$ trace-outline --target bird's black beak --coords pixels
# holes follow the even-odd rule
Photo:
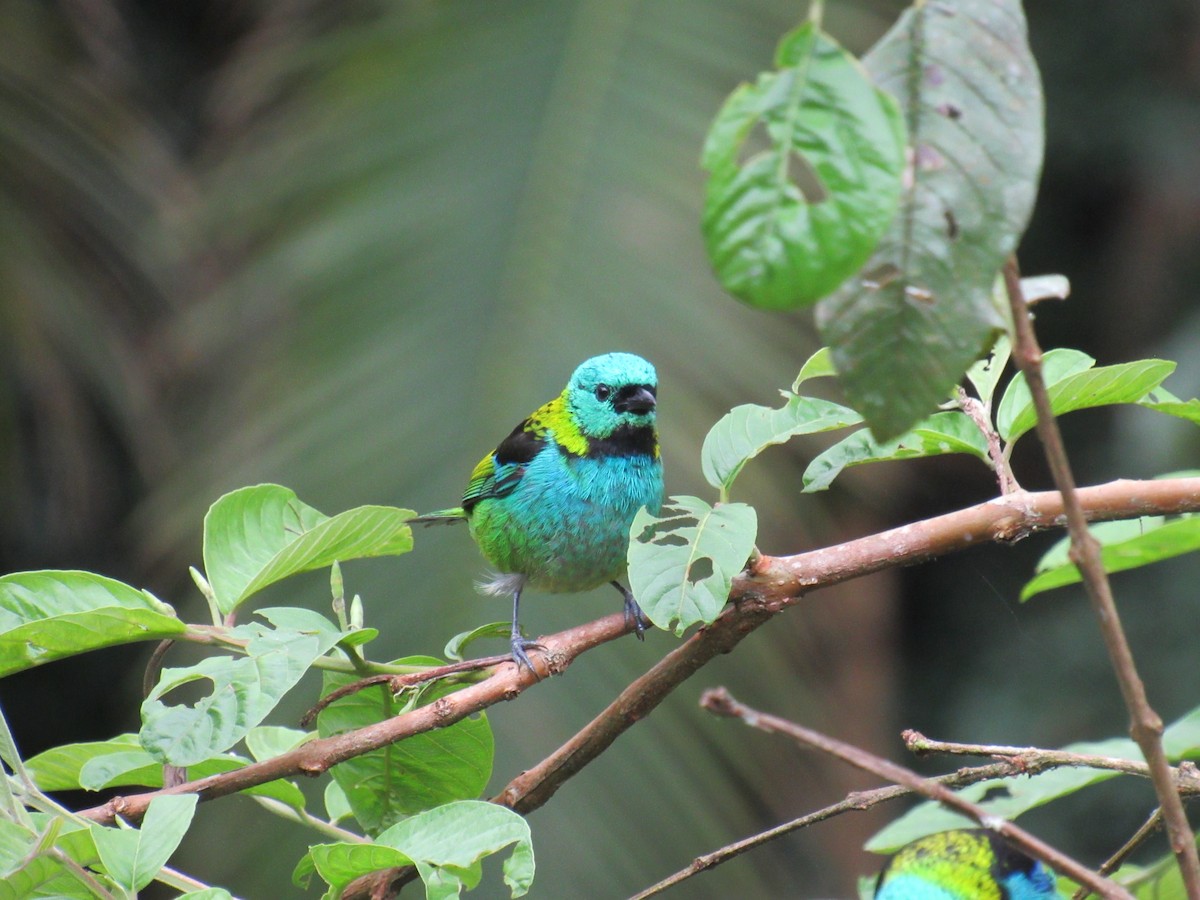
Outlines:
[[[656,407],[656,399],[654,388],[644,385],[627,385],[619,390],[613,404],[613,409],[620,413],[630,412],[636,415],[642,415],[652,412]]]

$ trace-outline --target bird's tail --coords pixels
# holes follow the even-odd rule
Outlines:
[[[438,525],[453,524],[460,521],[466,521],[467,517],[465,510],[461,507],[455,507],[436,511],[418,516],[408,520],[409,524]]]

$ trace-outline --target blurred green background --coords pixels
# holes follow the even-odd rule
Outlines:
[[[86,567],[150,589],[195,621],[207,615],[185,569],[199,562],[202,513],[222,491],[262,481],[279,481],[328,514],[367,502],[431,509],[454,503],[473,463],[589,355],[617,348],[641,353],[658,365],[668,492],[712,495],[699,476],[698,449],[710,424],[737,402],[771,403],[815,346],[809,316],[756,313],[721,293],[704,259],[698,225],[703,181],[697,162],[706,127],[727,92],[769,65],[776,40],[803,15],[804,4],[751,0],[509,0],[389,3],[366,0],[0,0],[0,570]],[[702,688],[725,683],[741,699],[900,759],[899,728],[916,727],[937,738],[1053,745],[1123,733],[1127,722],[1086,604],[1067,590],[1019,608],[1014,599],[1047,537],[824,590],[701,673],[531,817],[539,866],[532,897],[624,897],[718,846],[838,799],[871,780],[696,710]],[[1186,398],[1200,393],[1200,10],[1185,0],[1134,3],[1064,1],[1029,4],[1032,41],[1046,80],[1049,143],[1041,198],[1021,255],[1026,272],[1065,272],[1075,287],[1070,302],[1038,311],[1043,344],[1079,346],[1106,363],[1162,354],[1181,363],[1168,387]],[[995,488],[978,462],[952,458],[854,471],[829,495],[800,496],[798,474],[822,441],[798,442],[756,461],[739,483],[739,497],[758,506],[765,552],[790,553],[985,499]],[[346,566],[347,589],[364,595],[376,659],[437,651],[451,635],[507,613],[471,589],[483,563],[463,529],[420,532],[412,555]],[[4,680],[0,695],[24,752],[135,729],[145,647],[108,650]],[[625,639],[588,654],[566,674],[491,712],[498,745],[494,789],[556,748],[675,643],[657,632],[643,646]],[[688,883],[672,897],[851,897],[855,877],[878,866],[858,848],[896,807],[803,831]],[[1198,564],[1186,558],[1116,584],[1152,699],[1168,721],[1200,702],[1195,671]],[[248,897],[288,896],[290,867],[309,838],[239,798],[203,806],[178,866]],[[1195,465],[1198,435],[1185,423],[1136,412],[1077,414],[1063,423],[1082,483]],[[1116,784],[1030,817],[1030,825],[1088,861],[1099,861],[1152,807],[1148,787]],[[871,46],[903,4],[848,0],[827,4],[826,27],[857,52]],[[615,610],[611,590],[571,599],[530,596],[523,619],[535,635]],[[270,600],[328,608],[322,577],[281,585]],[[1031,438],[1015,461],[1025,487],[1049,484]],[[293,724],[312,696],[313,685],[278,717]]]

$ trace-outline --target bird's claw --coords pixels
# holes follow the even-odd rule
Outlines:
[[[646,629],[651,624],[634,598],[631,592],[626,589],[622,588],[622,592],[624,596],[624,615],[626,624],[632,624],[637,639],[644,641],[644,634]]]
[[[511,639],[511,652],[513,660],[516,664],[519,672],[522,667],[526,668],[532,673],[537,674],[526,652],[527,649],[545,650],[544,646],[534,641],[526,639],[518,634],[514,634]]]

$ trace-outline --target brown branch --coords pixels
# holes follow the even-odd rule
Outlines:
[[[519,670],[510,660],[498,666],[488,679],[445,696],[425,706],[354,731],[309,741],[282,755],[234,770],[171,787],[117,798],[79,813],[82,817],[110,824],[119,816],[134,823],[140,820],[153,797],[165,794],[197,793],[201,800],[213,799],[281,778],[320,775],[338,763],[418,734],[447,726],[501,701],[512,699],[547,675],[560,674],[579,654],[632,630],[620,612],[539,640],[544,650],[531,656],[541,673]]]
[[[1163,722],[1149,702],[1121,623],[1102,561],[1100,545],[1087,528],[1087,519],[1072,473],[1042,373],[1042,353],[1033,330],[1030,313],[1023,297],[1016,260],[1010,257],[1003,272],[1014,324],[1013,359],[1025,376],[1038,417],[1037,431],[1055,482],[1062,495],[1070,542],[1069,558],[1078,566],[1085,589],[1092,603],[1131,722],[1130,731],[1148,763],[1174,853],[1190,900],[1200,900],[1200,856],[1181,799],[1176,791],[1162,742]]]
[[[1062,505],[1059,493],[1018,491],[1005,497],[831,547],[785,557],[757,556],[750,570],[735,578],[729,605],[712,625],[699,629],[621,693],[608,708],[547,759],[506,786],[495,800],[524,813],[538,808],[565,782],[710,659],[730,649],[780,611],[798,602],[803,593],[892,567],[914,564],[978,544],[1015,541],[1039,530],[1061,527]],[[309,742],[281,756],[163,790],[116,798],[81,813],[92,820],[111,823],[117,815],[137,822],[151,799],[162,793],[198,793],[202,800],[223,796],[280,778],[320,774],[336,763],[424,731],[444,727],[489,706],[515,697],[537,680],[528,671],[518,675],[513,666],[500,666],[488,679],[442,698],[432,704],[356,731]],[[1078,491],[1090,518],[1097,520],[1200,511],[1200,478],[1147,481],[1122,480]],[[548,652],[533,654],[534,661],[557,674],[582,652],[630,631],[620,613],[539,639]]]
[[[985,438],[990,464],[997,478],[1001,494],[1005,495],[1021,488],[1003,451],[1000,437],[993,424],[988,407],[979,399],[968,394],[960,387],[955,390],[959,407],[972,421]]]
[[[300,725],[305,728],[310,727],[324,709],[336,701],[376,685],[387,684],[392,693],[396,694],[405,689],[447,678],[455,675],[490,668],[511,660],[511,655],[506,654],[474,659],[464,660],[411,673],[401,674],[378,674],[367,676],[333,690],[319,699],[300,719]]]
[[[847,812],[865,811],[888,801],[913,794],[913,790],[900,784],[850,793],[844,800],[695,858],[692,863],[634,896],[629,900],[646,900],[685,880],[726,862],[741,854],[799,829],[830,819]],[[1042,770],[1036,762],[1027,768],[1016,762],[1003,761],[965,769],[929,779],[947,788],[957,789],[983,781],[1021,775],[1035,774]],[[1045,765],[1047,770],[1055,766]]]
[[[981,826],[995,832],[1030,855],[1043,861],[1059,872],[1088,887],[1101,897],[1119,900],[1133,900],[1132,895],[1009,821],[996,817],[983,808],[963,798],[935,780],[924,778],[911,770],[883,758],[790,721],[757,711],[734,700],[724,688],[706,691],[701,701],[702,706],[718,715],[738,718],[750,726],[769,733],[784,735],[805,746],[819,750],[858,768],[908,788],[974,820]]]
[[[902,735],[906,748],[916,756],[944,753],[954,755],[990,756],[997,759],[1012,760],[1020,766],[1056,767],[1082,767],[1106,770],[1149,778],[1152,774],[1146,762],[1114,757],[1039,748],[935,741],[914,730],[905,730]],[[1171,768],[1174,789],[1185,795],[1200,795],[1200,771],[1193,762],[1185,761],[1177,768]]]

